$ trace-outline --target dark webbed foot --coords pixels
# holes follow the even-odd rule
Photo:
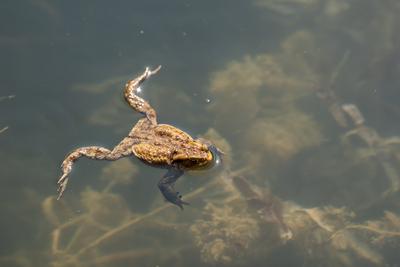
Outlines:
[[[190,204],[186,202],[181,199],[183,197],[179,194],[180,193],[175,191],[174,186],[174,185],[176,181],[183,173],[183,171],[178,169],[172,168],[171,168],[158,183],[158,186],[165,199],[181,208],[183,211],[183,205],[188,205]]]

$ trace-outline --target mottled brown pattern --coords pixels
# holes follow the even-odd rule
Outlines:
[[[165,198],[174,204],[182,208],[182,205],[187,203],[181,200],[181,198],[174,189],[174,184],[179,177],[183,174],[183,170],[201,168],[209,165],[213,160],[213,156],[210,150],[211,143],[205,140],[194,140],[190,135],[179,129],[173,126],[164,124],[157,124],[157,117],[155,111],[148,102],[136,95],[137,90],[143,82],[153,75],[158,72],[161,67],[161,65],[154,70],[146,69],[143,74],[128,82],[125,87],[124,95],[127,102],[132,108],[146,116],[138,121],[127,136],[112,150],[101,147],[94,146],[77,148],[66,157],[62,164],[62,175],[58,182],[59,200],[65,190],[68,180],[68,174],[71,172],[73,163],[82,156],[92,159],[103,160],[115,160],[132,154],[148,164],[169,169],[167,173],[160,181],[158,185]]]
[[[149,163],[159,165],[169,165],[178,164],[180,168],[185,167],[190,168],[201,167],[212,161],[212,155],[207,146],[192,139],[193,138],[186,133],[172,126],[163,124],[159,124],[151,127],[151,131],[146,132],[144,136],[142,132],[136,134],[136,143],[132,148],[134,154],[139,158]]]

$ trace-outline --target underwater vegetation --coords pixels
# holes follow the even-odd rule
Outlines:
[[[236,143],[236,149],[240,151],[241,161],[257,170],[259,165],[273,169],[291,158],[300,151],[311,147],[318,146],[322,141],[322,133],[319,125],[312,117],[297,106],[296,102],[309,94],[316,78],[309,65],[298,53],[301,47],[309,43],[312,36],[307,31],[299,31],[288,37],[281,45],[281,50],[274,54],[269,53],[253,56],[246,56],[241,60],[228,63],[224,70],[215,72],[212,76],[209,90],[217,99],[209,106],[209,110],[215,115],[215,125],[218,125],[222,135],[231,138],[239,138],[244,141]],[[240,112],[236,111],[240,105]]]
[[[400,69],[398,65],[400,42],[398,35],[400,5],[398,1],[346,0],[253,0],[251,5],[266,16],[272,16],[284,33],[274,46],[253,52],[248,50],[223,62],[208,73],[209,80],[202,89],[213,100],[205,106],[202,115],[181,111],[193,105],[193,97],[180,88],[173,97],[166,86],[156,85],[150,96],[161,110],[175,104],[164,103],[163,98],[174,98],[183,108],[176,112],[194,123],[203,133],[199,137],[211,140],[224,154],[217,167],[204,173],[194,171],[178,185],[185,191],[185,199],[192,204],[183,212],[164,201],[155,188],[156,181],[134,161],[123,159],[100,167],[97,180],[87,184],[86,188],[71,192],[71,197],[57,201],[56,196],[41,194],[26,189],[24,201],[30,205],[23,218],[29,220],[34,210],[40,210],[41,223],[31,229],[41,243],[35,249],[22,247],[0,257],[0,265],[21,267],[49,265],[54,267],[115,266],[266,266],[396,266],[400,260],[398,249],[400,245],[400,136],[399,81]],[[110,98],[104,96],[125,81],[127,76],[114,76],[92,83],[81,83],[71,87],[71,91],[104,97],[103,104],[84,116],[84,120],[91,126],[110,128],[114,134],[125,134],[125,121],[134,121],[117,92]],[[146,183],[154,185],[154,194],[147,195],[145,201],[128,190],[140,190]],[[3,126],[0,133],[8,129]]]

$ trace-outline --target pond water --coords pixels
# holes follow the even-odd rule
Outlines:
[[[400,123],[400,81],[400,40],[398,36],[400,4],[394,0],[315,0],[187,1],[79,1],[22,0],[2,2],[0,13],[0,108],[2,116],[0,122],[0,209],[1,215],[0,266],[24,267],[33,266],[243,266],[398,266],[400,239]],[[164,200],[156,185],[166,170],[151,167],[132,157],[112,162],[81,159],[75,163],[64,197],[57,202],[57,181],[61,174],[60,166],[67,153],[79,147],[93,145],[111,149],[123,139],[142,116],[130,108],[123,99],[124,84],[150,67],[162,65],[162,69],[142,86],[140,96],[147,100],[157,112],[159,122],[173,125],[196,137],[207,138],[224,152],[222,163],[209,170],[187,172],[175,185],[189,204],[183,211]]]

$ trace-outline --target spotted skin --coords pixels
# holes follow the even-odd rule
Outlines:
[[[161,66],[156,67],[153,71],[148,68],[140,75],[125,85],[124,96],[128,104],[136,111],[143,114],[145,117],[139,120],[124,139],[111,150],[103,147],[95,146],[81,147],[74,150],[66,156],[61,166],[62,170],[62,174],[58,181],[58,200],[62,197],[67,185],[72,168],[75,161],[82,157],[98,160],[107,160],[111,161],[133,155],[149,165],[157,167],[166,168],[167,172],[158,183],[158,186],[165,199],[183,209],[183,205],[189,204],[183,201],[179,193],[175,191],[174,186],[178,178],[183,175],[185,170],[204,168],[212,165],[214,158],[211,147],[215,148],[209,141],[201,139],[194,140],[190,135],[179,129],[173,126],[165,124],[158,124],[156,111],[152,108],[148,102],[137,95],[137,92],[141,84],[159,71]]]

